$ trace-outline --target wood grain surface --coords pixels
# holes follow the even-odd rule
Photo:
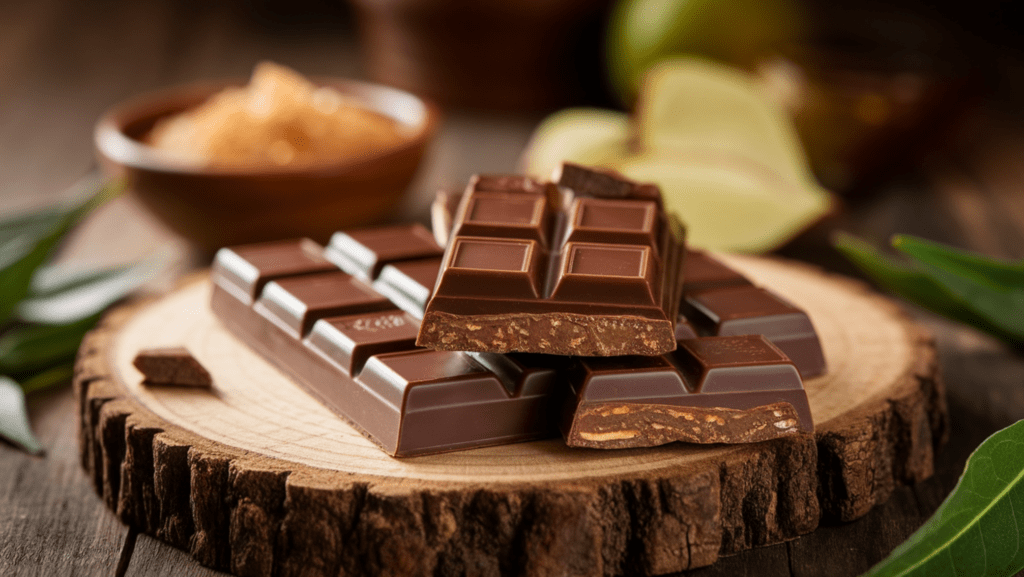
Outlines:
[[[889,497],[896,485],[932,475],[935,450],[946,433],[945,403],[931,340],[892,304],[857,283],[784,261],[729,256],[728,261],[757,283],[782,293],[809,312],[822,340],[830,372],[805,383],[817,433],[750,445],[703,447],[678,443],[657,449],[610,451],[568,449],[560,439],[405,459],[392,459],[224,329],[209,310],[209,281],[195,280],[157,301],[117,309],[84,343],[75,382],[80,405],[83,460],[107,503],[130,525],[188,551],[204,564],[242,574],[333,574],[337,572],[400,574],[460,574],[470,567],[482,574],[663,574],[713,563],[720,555],[790,539],[814,530],[821,516],[851,521]],[[146,386],[131,361],[140,348],[185,346],[214,376],[214,391]],[[339,538],[349,544],[343,548],[328,546]]]

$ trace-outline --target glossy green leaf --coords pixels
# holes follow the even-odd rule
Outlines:
[[[160,268],[157,260],[153,259],[130,265],[99,271],[80,273],[51,268],[40,269],[33,281],[30,296],[17,306],[17,318],[24,322],[51,324],[68,324],[95,315],[152,279]]]
[[[99,314],[66,325],[23,325],[5,332],[0,338],[0,373],[12,375],[22,375],[43,370],[68,359],[73,358],[83,337],[97,322]]]
[[[0,376],[0,435],[23,448],[34,455],[42,452],[43,447],[33,433],[29,425],[24,394],[18,383],[6,376]]]
[[[975,253],[959,250],[934,242],[907,235],[896,235],[892,242],[894,247],[919,261],[933,265],[951,273],[997,288],[1017,288],[1024,289],[1024,261],[1011,262],[1003,260],[989,258]]]
[[[22,231],[11,238],[0,253],[11,256],[3,257],[3,265],[0,269],[0,295],[4,295],[0,302],[0,324],[8,321],[18,305],[28,294],[34,274],[41,265],[48,260],[60,242],[71,228],[94,208],[120,191],[120,185],[107,185],[95,194],[80,203],[63,210],[58,210],[59,215],[50,222],[48,218],[20,217],[15,218],[15,228],[21,227]],[[47,222],[51,225],[46,227],[42,225]]]
[[[948,317],[988,330],[995,329],[984,318],[972,312],[971,308],[955,294],[947,291],[943,285],[935,280],[916,262],[903,258],[898,258],[881,252],[868,243],[849,234],[840,233],[833,236],[833,245],[877,284],[884,289],[897,294],[918,305]]]
[[[1024,568],[1024,458],[1024,420],[990,436],[969,458],[964,472],[956,487],[930,519],[904,543],[898,547],[884,560],[869,571],[866,577],[932,577],[968,575],[974,577],[1009,577]]]
[[[967,276],[963,276],[930,263],[918,260],[917,263],[926,274],[945,291],[964,304],[969,312],[979,317],[996,332],[1012,342],[1024,342],[1024,288],[1013,288],[1005,287],[979,277],[978,273]]]

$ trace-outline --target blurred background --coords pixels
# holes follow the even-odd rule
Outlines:
[[[398,218],[425,218],[428,199],[439,188],[459,188],[473,172],[514,170],[536,124],[560,107],[585,105],[630,111],[643,69],[659,58],[676,54],[696,54],[747,70],[764,81],[774,99],[792,115],[816,176],[825,187],[841,195],[843,224],[876,241],[897,230],[964,244],[995,255],[1023,257],[1024,204],[1016,188],[1024,174],[1018,104],[1024,97],[1021,21],[1009,2],[982,0],[973,2],[773,0],[363,0],[217,0],[201,3],[105,0],[88,2],[6,0],[0,10],[0,209],[14,212],[48,202],[94,166],[91,133],[96,118],[110,105],[141,92],[201,79],[248,76],[256,62],[270,59],[309,75],[368,79],[419,93],[440,105],[445,119]],[[937,203],[945,210],[919,210]]]

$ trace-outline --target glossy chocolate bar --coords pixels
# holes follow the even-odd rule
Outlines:
[[[681,303],[675,334],[676,341],[699,336],[725,336],[751,333],[764,335],[794,360],[803,378],[811,378],[825,373],[827,367],[818,337],[806,313],[772,293],[757,288],[742,274],[702,251],[686,249],[682,265],[683,289],[684,297]],[[432,207],[432,221],[436,237],[445,238],[449,236],[452,211],[462,196],[440,193]],[[713,293],[719,290],[725,291],[718,295]]]
[[[680,341],[676,352],[655,357],[580,358],[571,374],[572,393],[563,412],[562,431],[568,445],[577,447],[606,448],[649,447],[676,441],[696,443],[742,443],[763,441],[794,434],[814,432],[806,394],[796,367],[780,350],[759,334],[733,337],[707,337]]]
[[[514,351],[549,354],[610,356],[628,354],[654,355],[674,350],[681,281],[682,231],[677,222],[663,212],[655,189],[596,172],[591,181],[574,176],[587,187],[584,194],[574,194],[519,176],[477,176],[470,184],[453,219],[451,236],[433,294],[426,308],[417,344],[440,350],[461,350],[500,353]],[[570,168],[570,176],[587,170]]]
[[[531,355],[493,355],[419,349],[414,344],[420,321],[377,292],[371,284],[396,287],[413,299],[424,300],[428,286],[413,286],[430,275],[417,274],[413,265],[429,262],[415,240],[427,234],[421,226],[390,229],[390,244],[375,235],[378,245],[367,259],[365,240],[339,242],[335,247],[346,263],[356,262],[367,278],[359,278],[333,267],[325,272],[312,241],[291,241],[222,249],[217,255],[213,269],[212,310],[233,333],[294,378],[325,405],[349,421],[391,456],[410,456],[557,436],[557,412],[561,398],[555,370]],[[390,267],[396,271],[390,280],[384,278]]]

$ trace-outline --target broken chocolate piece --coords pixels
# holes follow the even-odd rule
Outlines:
[[[169,347],[165,348],[154,348],[139,350],[132,363],[143,375],[144,379],[143,383],[151,385],[167,385],[208,388],[213,383],[210,374],[191,354],[185,347]]]
[[[825,373],[826,365],[822,349],[816,332],[807,314],[770,291],[751,285],[740,285],[687,293],[683,307],[685,316],[705,335],[731,336],[756,334],[763,335],[786,354],[795,364],[803,378],[809,378]]]
[[[571,376],[572,392],[563,414],[563,434],[569,446],[598,448],[649,447],[676,441],[698,443],[742,443],[764,441],[792,434],[813,432],[810,410],[800,376],[791,361],[777,348],[761,336],[750,335],[734,337],[709,337],[680,341],[678,351],[658,357],[580,358]]]
[[[580,195],[564,198],[553,208],[548,196],[527,185],[513,191],[480,189],[480,183],[501,182],[504,186],[518,181],[512,177],[478,177],[463,196],[452,226],[452,233],[433,294],[426,308],[417,344],[434,349],[504,353],[515,351],[551,354],[609,356],[628,354],[654,355],[673,350],[681,283],[682,232],[678,222],[665,214],[655,200],[632,196],[616,187],[611,193],[602,189],[606,175],[598,175],[596,184],[584,183],[590,193],[600,193],[601,198]],[[572,175],[584,169],[577,167],[569,170]]]

